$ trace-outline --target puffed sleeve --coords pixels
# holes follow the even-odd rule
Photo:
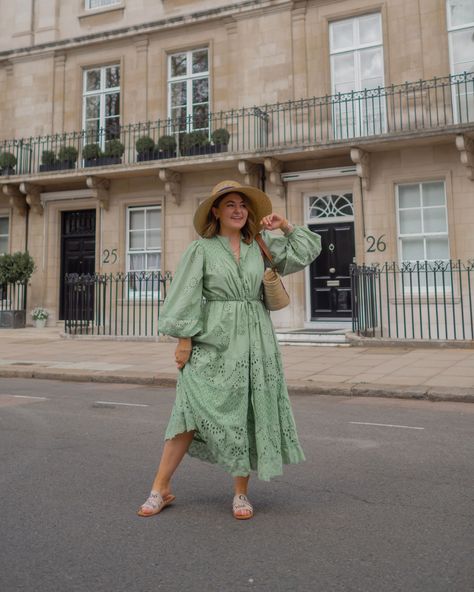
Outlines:
[[[286,236],[267,231],[262,232],[262,236],[272,255],[273,259],[273,264],[281,275],[287,275],[302,270],[314,260],[319,254],[321,250],[321,239],[319,235],[312,232],[309,228],[300,226],[294,226],[292,231]]]
[[[184,253],[179,263],[173,278],[164,303],[160,311],[158,322],[159,333],[176,337],[191,337],[199,333],[202,328],[202,298],[204,255],[202,246],[198,240],[190,244]]]

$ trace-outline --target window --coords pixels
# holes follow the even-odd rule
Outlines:
[[[202,130],[207,133],[209,129],[209,71],[208,48],[202,48],[194,50],[175,54],[169,56],[168,75],[169,86],[168,95],[169,115],[176,123],[176,131],[183,131]]]
[[[334,134],[336,138],[348,138],[382,133],[385,129],[385,107],[384,98],[378,90],[384,83],[383,46],[381,16],[378,12],[358,17],[332,22],[330,26],[330,49],[332,93],[341,96],[335,97],[333,113]]]
[[[84,70],[83,122],[86,133],[85,143],[99,143],[103,149],[106,140],[119,137],[120,133],[120,65],[112,65],[99,68]]]
[[[122,0],[86,0],[85,5],[86,10],[92,10],[110,6],[118,4],[122,4],[121,3]]]
[[[474,2],[470,0],[448,0],[447,4],[451,73],[454,77],[453,94],[454,119],[456,123],[460,123],[474,120]]]
[[[127,271],[134,272],[138,272],[159,271],[161,266],[161,210],[160,206],[151,206],[149,207],[129,207],[128,212],[127,239]]]
[[[399,185],[397,189],[398,213],[399,247],[400,259],[405,264],[419,261],[440,262],[449,260],[449,249],[445,186],[443,181]],[[436,266],[428,265],[425,272],[416,281],[423,285],[433,286],[442,284],[439,272],[435,270]]]
[[[353,218],[354,214],[352,193],[335,193],[331,194],[324,194],[310,197],[309,202],[309,219],[319,220],[333,218]]]
[[[9,249],[9,217],[0,217],[0,254],[7,253]]]

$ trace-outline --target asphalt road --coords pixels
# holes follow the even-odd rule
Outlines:
[[[4,379],[0,382],[0,592],[183,592],[190,589],[202,592],[474,592],[474,405],[308,396],[292,397],[293,404],[307,463],[286,468],[284,476],[267,483],[254,480],[250,496],[255,508],[254,520],[238,522],[231,517],[231,478],[217,467],[186,457],[174,480],[175,504],[149,520],[137,517],[134,511],[146,498],[159,455],[173,396],[172,391],[126,385],[107,385]]]

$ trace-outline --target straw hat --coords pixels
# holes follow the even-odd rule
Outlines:
[[[226,194],[236,192],[245,196],[249,201],[255,214],[258,223],[264,217],[272,213],[272,204],[270,198],[262,191],[256,187],[248,186],[242,186],[239,182],[231,180],[226,180],[217,184],[213,189],[210,197],[201,203],[195,213],[193,222],[195,228],[199,235],[202,235],[208,219],[208,215],[215,201]]]

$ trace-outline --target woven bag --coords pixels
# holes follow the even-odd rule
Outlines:
[[[260,234],[258,234],[255,238],[260,248],[263,258],[268,260],[271,267],[265,270],[263,280],[263,292],[264,304],[269,311],[275,311],[285,308],[290,303],[290,299],[279,274],[272,264],[273,260],[268,248]]]

